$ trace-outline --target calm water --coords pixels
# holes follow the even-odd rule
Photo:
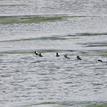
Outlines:
[[[14,15],[29,14],[29,15],[34,14],[57,14],[55,13],[59,14],[63,14],[76,15],[86,15],[84,16],[91,15],[95,15],[99,16],[103,15],[107,15],[107,1],[105,0],[17,0],[19,1],[15,0],[0,0],[0,15]]]
[[[4,25],[0,25],[0,31],[1,29],[0,36],[1,37],[0,44],[0,102],[1,106],[13,107],[16,106],[41,106],[39,107],[49,106],[46,102],[51,102],[50,106],[64,106],[64,107],[71,106],[69,107],[76,106],[80,106],[80,101],[106,101],[107,97],[107,57],[102,56],[106,51],[107,47],[106,21],[106,17],[97,17],[93,18],[93,17],[86,18],[82,18],[72,19],[62,21],[42,23],[40,24],[22,24]],[[42,53],[44,57],[39,57],[34,54],[34,49]],[[76,58],[77,55],[80,55],[83,60],[79,61]],[[70,58],[71,59],[67,59],[62,56],[67,53]],[[56,52],[59,52],[61,56],[57,58],[55,55]],[[103,63],[96,61],[101,58],[104,62]],[[74,105],[78,103],[79,105]]]
[[[97,102],[106,102],[107,96],[107,56],[107,17],[100,14],[106,14],[106,9],[104,3],[100,1],[92,2],[93,1],[87,2],[84,0],[84,2],[80,1],[75,3],[78,7],[71,7],[74,9],[73,12],[80,15],[83,13],[87,15],[88,13],[93,14],[94,12],[101,16],[95,17],[79,17],[71,18],[69,17],[64,20],[60,21],[52,22],[47,22],[35,24],[36,23],[28,24],[0,24],[0,107],[85,107],[85,105]],[[14,15],[17,11],[19,15],[21,10],[23,10],[22,14],[33,14],[34,11],[36,14],[53,12],[59,10],[59,13],[67,11],[69,15],[72,15],[68,12],[71,12],[70,8],[71,4],[69,4],[70,0],[60,2],[57,2],[54,0],[50,2],[48,0],[43,2],[27,1],[23,0],[19,2],[15,1],[15,0],[11,2],[7,0],[7,2],[3,1],[0,1],[0,15]],[[39,57],[34,54],[35,50],[42,53],[44,57]],[[79,55],[83,60],[77,60],[76,55]],[[56,57],[55,53],[59,51],[60,57]],[[83,4],[87,7],[87,11],[84,12]],[[70,59],[63,58],[66,53]],[[92,9],[96,9],[91,13],[91,7],[94,3]],[[103,60],[103,62],[98,62],[99,58]],[[58,8],[63,5],[62,11]],[[94,7],[95,4],[100,7]],[[34,6],[33,3],[37,3]],[[78,5],[79,2],[82,5]],[[51,6],[56,8],[50,8]],[[48,5],[45,4],[48,2]],[[79,10],[79,6],[81,7]]]

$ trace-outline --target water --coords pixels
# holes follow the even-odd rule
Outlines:
[[[98,16],[103,15],[107,15],[107,1],[105,0],[17,0],[19,1],[15,0],[1,0],[0,3],[0,15],[16,15],[17,12],[17,15],[21,15],[30,14],[28,15],[35,14],[61,14],[78,15],[96,15]]]
[[[49,13],[53,14],[57,11],[59,15],[64,14],[71,15],[72,12],[75,15],[84,15],[88,17],[67,17],[63,20],[54,21],[52,22],[30,23],[22,24],[24,23],[16,24],[0,24],[0,107],[84,107],[88,104],[98,103],[107,101],[107,69],[107,34],[107,17],[105,16],[106,10],[105,5],[106,1],[102,2],[101,0],[95,2],[93,1],[76,1],[75,5],[78,7],[72,7],[73,11],[69,10],[71,5],[73,1],[69,4],[70,0],[64,1],[46,1],[42,2],[28,1],[20,0],[20,2],[14,1],[10,1],[0,1],[0,15],[16,15],[17,11],[17,15],[26,14],[30,15],[35,13],[38,14],[45,14],[45,16]],[[43,57],[36,56],[34,53],[35,50],[42,53]],[[94,15],[91,11],[94,7],[95,16],[87,16],[90,15]],[[83,60],[77,60],[76,56],[79,55]],[[57,51],[60,55],[60,57],[56,57],[55,54]],[[63,58],[66,53],[70,59]],[[87,11],[82,8],[83,3],[86,7]],[[96,4],[99,4],[99,7],[96,7]],[[102,60],[104,62],[99,62],[98,60]],[[63,8],[59,9],[63,4]],[[24,12],[20,13],[21,9]],[[78,5],[79,2],[82,5]],[[34,5],[32,4],[37,3]]]

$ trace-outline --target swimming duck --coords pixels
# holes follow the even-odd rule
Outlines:
[[[64,56],[66,59],[70,59],[67,55],[66,53]]]
[[[37,55],[39,54],[35,51],[34,53]]]
[[[103,62],[103,61],[99,59],[100,60],[96,60],[99,62]]]
[[[59,57],[60,56],[57,52],[56,55],[56,57]]]
[[[40,53],[38,53],[39,58],[40,57],[42,57],[44,56]]]
[[[81,56],[77,56],[78,61],[79,60],[83,60],[79,57]]]

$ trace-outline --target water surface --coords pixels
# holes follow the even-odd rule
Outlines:
[[[71,13],[69,13],[65,18],[65,10],[71,12],[70,8],[71,4],[67,5],[69,1],[63,2],[48,1],[48,5],[44,5],[45,3],[39,2],[39,6],[36,10],[36,6],[31,8],[26,5],[32,6],[33,2],[25,2],[24,0],[20,1],[21,5],[20,3],[14,0],[15,1],[5,3],[4,1],[0,1],[2,6],[0,6],[0,12],[2,16],[9,15],[13,15],[17,12],[19,12],[17,15],[24,9],[26,10],[21,13],[28,14],[33,14],[35,8],[36,14],[48,12],[54,12],[52,14],[58,10],[64,14],[64,18],[60,20],[55,20],[39,21],[39,23],[34,22],[18,23],[10,23],[0,24],[0,106],[3,107],[85,107],[89,104],[93,104],[105,102],[107,101],[107,69],[107,23],[107,17],[100,14],[100,13],[104,14],[106,7],[100,8],[100,7],[104,6],[103,2],[100,3],[100,1],[94,3],[93,8],[97,10],[91,13],[98,13],[96,16],[86,14],[86,13],[90,13],[90,7],[93,3],[92,1],[88,3],[84,0],[80,6],[76,1],[77,8],[72,7],[73,13],[77,12],[80,17],[74,16],[71,17]],[[43,57],[36,56],[34,53],[35,50],[42,53]],[[84,12],[82,6],[83,5],[87,7],[87,11]],[[56,52],[60,53],[60,57],[55,56]],[[70,59],[66,59],[64,56],[66,53]],[[78,54],[83,60],[77,60]],[[43,13],[41,17],[46,17],[47,14],[43,15]],[[58,9],[63,5],[65,8]],[[51,5],[56,7],[52,9]],[[59,14],[58,16],[62,17],[63,15]],[[104,62],[99,62],[98,60],[102,60]],[[52,15],[51,16],[57,17],[56,15]],[[16,16],[16,20],[20,21],[19,20]],[[31,19],[33,17],[28,15]],[[100,5],[94,5],[99,3]],[[3,14],[4,9],[5,11],[4,15]],[[81,14],[85,12],[85,15]],[[79,6],[81,7],[78,11]]]

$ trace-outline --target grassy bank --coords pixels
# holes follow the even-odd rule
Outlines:
[[[45,22],[49,22],[54,21],[63,20],[64,17],[60,16],[50,17],[36,16],[30,16],[32,17],[28,16],[9,16],[11,17],[7,16],[2,17],[4,16],[0,17],[0,24],[11,24],[18,23],[16,24],[21,23],[36,23]]]

